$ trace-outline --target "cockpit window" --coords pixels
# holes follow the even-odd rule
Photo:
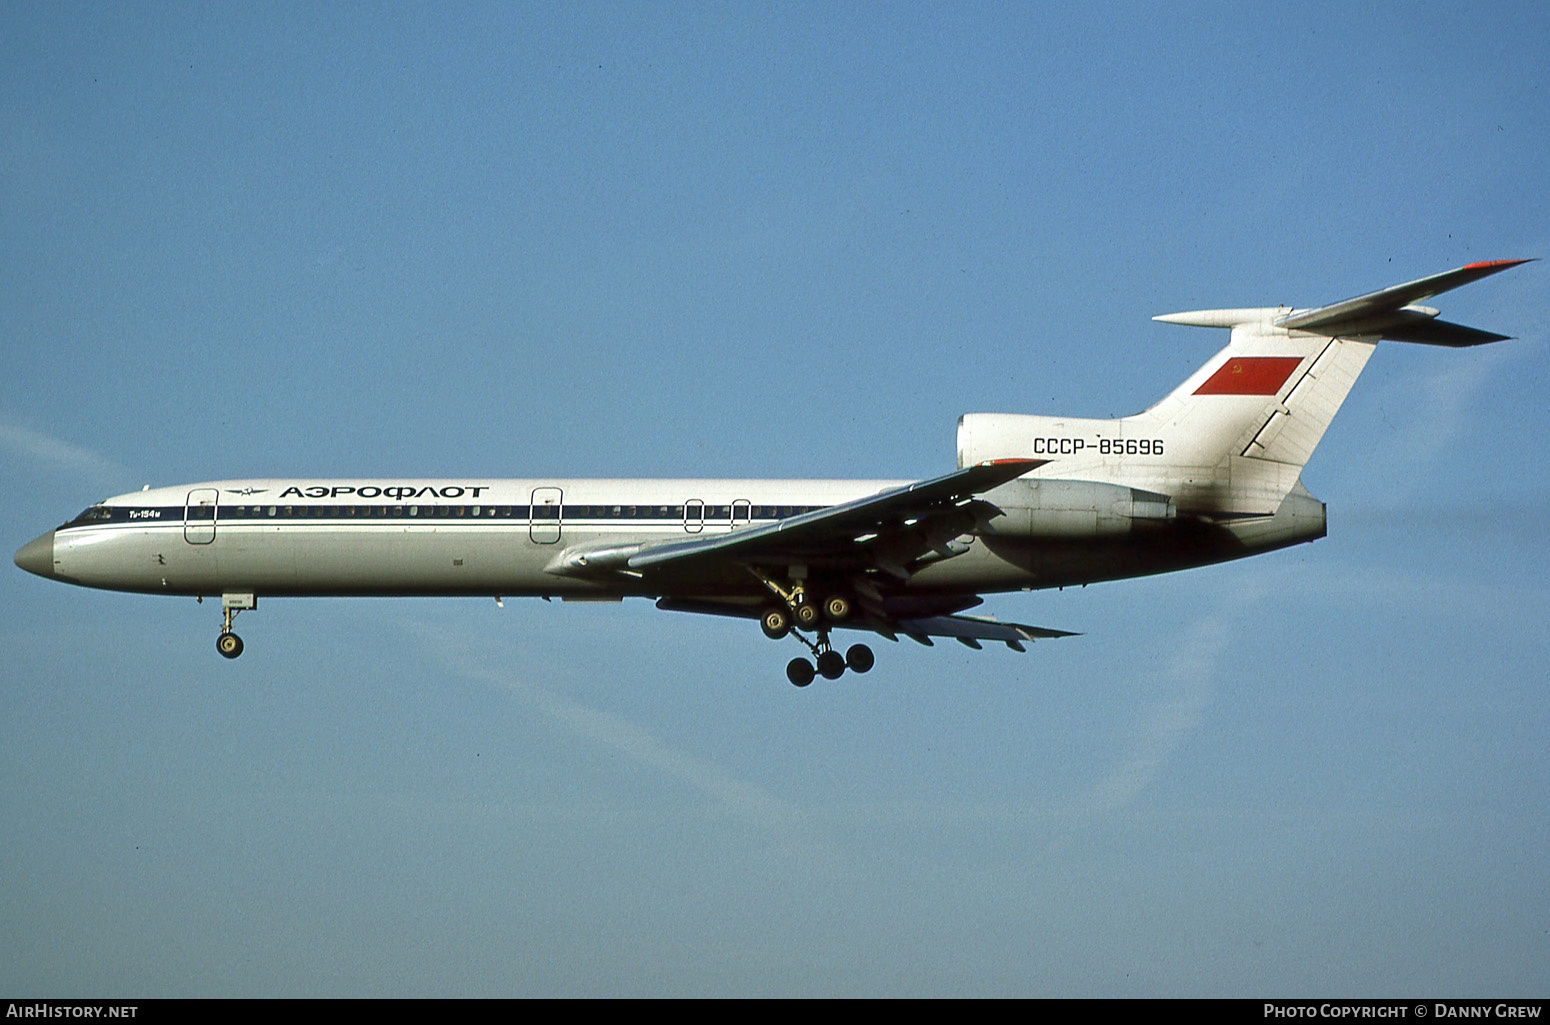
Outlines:
[[[69,527],[78,526],[109,521],[112,517],[111,509],[102,505],[94,505],[85,509],[73,519],[63,526]]]

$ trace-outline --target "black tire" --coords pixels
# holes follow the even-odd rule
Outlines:
[[[857,644],[852,646],[847,650],[845,658],[846,664],[851,670],[857,673],[866,673],[875,665],[875,658],[871,649],[866,644]]]
[[[218,637],[216,644],[217,650],[226,659],[234,659],[241,655],[243,648],[243,643],[240,637],[234,633],[224,632]]]
[[[821,612],[817,606],[805,602],[794,609],[794,617],[795,625],[805,629],[809,629],[817,625],[821,618]]]
[[[771,608],[764,612],[761,618],[761,628],[765,636],[773,640],[779,640],[788,635],[791,627],[791,620],[787,610],[780,608]]]
[[[824,602],[823,610],[828,619],[835,621],[845,620],[851,613],[852,605],[847,597],[840,595],[832,595]]]
[[[846,661],[837,651],[829,650],[817,655],[817,671],[825,678],[831,680],[839,679],[843,674],[846,668]]]
[[[815,670],[813,664],[804,658],[795,658],[788,663],[786,670],[788,680],[795,686],[800,688],[808,686],[812,681],[815,675]]]

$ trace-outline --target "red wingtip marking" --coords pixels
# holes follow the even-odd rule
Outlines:
[[[1469,264],[1464,267],[1465,270],[1482,269],[1497,267],[1507,267],[1519,265],[1530,261],[1527,259],[1482,261]]]
[[[1195,395],[1242,395],[1265,396],[1275,395],[1288,378],[1302,361],[1302,357],[1232,357],[1195,390]]]

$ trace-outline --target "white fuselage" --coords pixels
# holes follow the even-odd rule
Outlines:
[[[567,553],[731,532],[875,494],[906,482],[882,480],[539,479],[507,480],[476,478],[421,480],[359,478],[320,480],[271,479],[210,482],[142,491],[109,499],[53,532],[51,576],[90,587],[181,595],[489,595],[609,599],[628,596],[731,597],[764,594],[759,582],[733,566],[693,576],[579,573],[566,560]],[[964,536],[960,551],[919,568],[908,580],[908,590],[926,594],[987,592],[1040,588],[1163,571],[1254,553],[1323,535],[1323,507],[1310,499],[1286,515],[1231,525],[1192,545],[1156,545],[1172,523],[1149,528],[1143,546],[1126,529],[1111,537],[1096,530],[1063,537],[1027,537],[1005,527],[1016,520],[1020,481],[986,495],[1008,512],[981,531]]]

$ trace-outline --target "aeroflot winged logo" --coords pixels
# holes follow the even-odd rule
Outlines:
[[[283,499],[289,497],[322,499],[349,496],[361,498],[390,498],[401,501],[414,498],[478,498],[489,486],[455,485],[433,486],[398,485],[380,486],[373,485],[357,486],[342,485],[336,486],[314,485],[303,488],[293,485],[283,490],[279,497]]]

